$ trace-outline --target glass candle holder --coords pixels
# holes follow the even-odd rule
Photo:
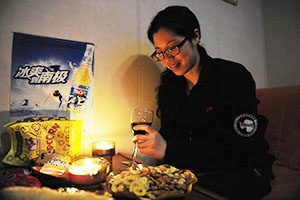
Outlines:
[[[106,140],[100,140],[102,141],[97,141],[92,143],[92,156],[95,157],[102,157],[104,158],[112,164],[112,158],[115,154],[115,143],[114,141]]]
[[[106,159],[102,158],[83,157],[75,160],[70,164],[68,169],[70,177],[70,182],[77,185],[90,185],[105,181],[105,179],[110,170],[111,165],[110,164]]]

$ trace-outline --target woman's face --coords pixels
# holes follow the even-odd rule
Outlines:
[[[197,50],[197,46],[198,40],[192,39],[191,41],[187,40],[180,48],[180,52],[178,55],[169,57],[165,53],[164,55],[164,59],[160,62],[163,64],[175,74],[178,76],[186,75],[191,69],[196,68],[199,64],[200,60],[200,56]],[[177,45],[185,39],[184,37],[176,34],[172,31],[168,29],[162,28],[160,28],[157,32],[153,34],[153,36],[154,46],[157,52],[162,52]]]

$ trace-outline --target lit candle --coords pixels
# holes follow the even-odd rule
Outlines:
[[[109,161],[111,164],[112,162],[112,158],[115,154],[115,142],[111,141],[97,141],[92,144],[92,153],[93,157],[103,157]]]
[[[70,165],[68,170],[70,175],[70,180],[71,182],[76,184],[87,185],[92,184],[103,181],[110,170],[110,165],[106,160],[98,158],[85,158],[74,161],[71,165]]]
[[[95,148],[97,149],[106,150],[113,149],[114,147],[113,143],[109,141],[100,141],[95,143]]]
[[[71,165],[69,169],[69,172],[76,175],[88,175],[92,176],[97,174],[100,169],[101,171],[102,166],[97,163],[90,158],[86,158],[82,160],[82,163]]]

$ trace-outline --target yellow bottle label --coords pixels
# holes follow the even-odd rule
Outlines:
[[[90,84],[90,79],[89,70],[89,66],[85,65],[81,65],[74,75],[73,78],[73,82],[79,84],[87,86],[91,85]]]

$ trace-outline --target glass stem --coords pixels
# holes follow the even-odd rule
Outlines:
[[[133,153],[131,159],[131,163],[128,165],[131,166],[133,165],[135,161],[134,160],[136,157],[138,148],[137,147],[137,141],[135,144]]]

